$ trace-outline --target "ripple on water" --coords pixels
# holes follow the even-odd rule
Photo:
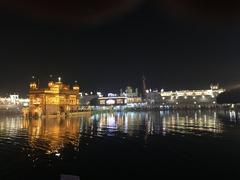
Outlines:
[[[74,149],[79,149],[82,141],[89,143],[93,138],[96,142],[98,139],[103,139],[107,136],[113,139],[119,137],[127,141],[129,136],[138,139],[154,134],[159,136],[163,136],[167,134],[171,134],[177,136],[178,134],[185,135],[191,134],[196,136],[201,135],[203,136],[208,135],[221,134],[224,129],[224,125],[216,116],[215,112],[202,112],[197,114],[193,112],[189,113],[167,112],[169,113],[157,112],[139,113],[135,113],[115,113],[94,115],[90,118],[86,117],[67,119],[60,119],[54,120],[42,119],[34,120],[24,119],[20,117],[14,117],[10,118],[6,117],[1,117],[0,122],[0,157],[4,154],[10,154],[16,151],[25,151],[45,153],[57,152],[60,150],[71,147]]]

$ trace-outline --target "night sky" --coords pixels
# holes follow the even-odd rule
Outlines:
[[[103,1],[95,0],[81,1],[77,4],[70,0],[62,1],[37,1],[22,0],[21,2],[13,0],[2,0],[0,4],[0,19],[1,23],[0,34],[0,60],[1,64],[0,79],[0,95],[15,92],[25,96],[28,89],[28,85],[32,75],[38,76],[43,87],[50,74],[62,77],[63,81],[71,83],[77,79],[83,91],[90,91],[117,92],[128,85],[142,88],[142,75],[146,75],[148,88],[184,89],[207,88],[210,83],[220,83],[223,87],[230,88],[240,83],[240,24],[239,19],[240,6],[238,1],[231,0],[223,2],[207,0],[164,0],[160,1],[154,0],[107,0]]]

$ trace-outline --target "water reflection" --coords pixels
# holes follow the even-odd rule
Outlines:
[[[64,119],[26,119],[19,117],[14,117],[10,118],[6,117],[2,117],[0,121],[0,144],[5,144],[7,138],[9,142],[8,145],[16,145],[16,141],[19,141],[18,145],[23,149],[34,150],[41,150],[48,154],[54,153],[58,152],[59,149],[63,149],[65,145],[71,145],[77,147],[79,146],[79,142],[82,129],[87,129],[89,121],[86,121],[91,118],[87,117]]]
[[[218,119],[217,121],[217,116],[216,112],[208,112],[202,113],[201,111],[193,112],[179,112],[159,111],[161,112],[141,113],[127,113],[105,114],[97,115],[93,117],[93,120],[99,121],[98,132],[104,132],[109,135],[113,135],[113,132],[122,132],[128,134],[129,136],[144,132],[144,133],[148,135],[153,134],[161,134],[165,135],[168,133],[197,134],[206,133],[222,133],[223,129],[222,123]]]
[[[162,116],[163,122],[162,120],[163,129],[163,133],[173,132],[178,133],[187,134],[191,134],[200,135],[204,133],[212,133],[216,134],[221,133],[223,132],[223,128],[222,124],[217,118],[216,112],[213,112],[203,113],[200,111],[197,112],[187,113],[187,115],[183,112],[179,114],[180,113],[172,114],[163,114]]]
[[[189,134],[194,135],[205,135],[207,134],[214,135],[222,133],[224,129],[223,122],[219,120],[216,112],[212,111],[203,112],[199,111],[183,111],[179,112],[162,111],[158,112],[140,112],[118,113],[112,113],[98,114],[91,116],[87,116],[64,119],[24,119],[20,117],[0,117],[0,145],[16,145],[23,149],[43,151],[47,154],[51,154],[53,153],[58,154],[59,150],[63,149],[67,146],[75,147],[76,151],[81,145],[81,139],[83,138],[88,139],[96,137],[101,138],[105,136],[116,137],[114,136],[123,137],[132,137],[139,138],[143,137],[145,138],[150,135],[160,135],[160,136],[181,134],[185,135]]]
[[[34,149],[38,149],[47,150],[47,153],[51,154],[52,153],[56,152],[60,149],[64,148],[65,143],[66,144],[70,144],[74,146],[79,146],[79,141],[80,135],[79,130],[80,132],[80,124],[78,119],[45,119],[41,120],[40,119],[36,120],[33,120],[29,121],[28,132],[29,142],[29,146]]]

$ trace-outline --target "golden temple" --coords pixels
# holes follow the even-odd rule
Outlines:
[[[57,82],[52,81],[51,79],[48,83],[48,87],[46,88],[40,88],[35,79],[30,83],[29,96],[29,107],[27,111],[28,111],[29,116],[41,117],[43,115],[65,116],[71,113],[78,112],[79,108],[79,92],[80,88],[76,81],[72,87],[61,82],[61,77],[60,79],[59,77]]]

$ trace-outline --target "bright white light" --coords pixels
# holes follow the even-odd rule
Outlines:
[[[115,101],[111,99],[110,99],[106,101],[106,104],[110,105],[114,105],[115,103]]]
[[[109,93],[108,92],[108,97],[115,97],[116,95],[117,94]]]
[[[30,103],[24,102],[23,105],[25,107],[27,107],[29,104]]]

